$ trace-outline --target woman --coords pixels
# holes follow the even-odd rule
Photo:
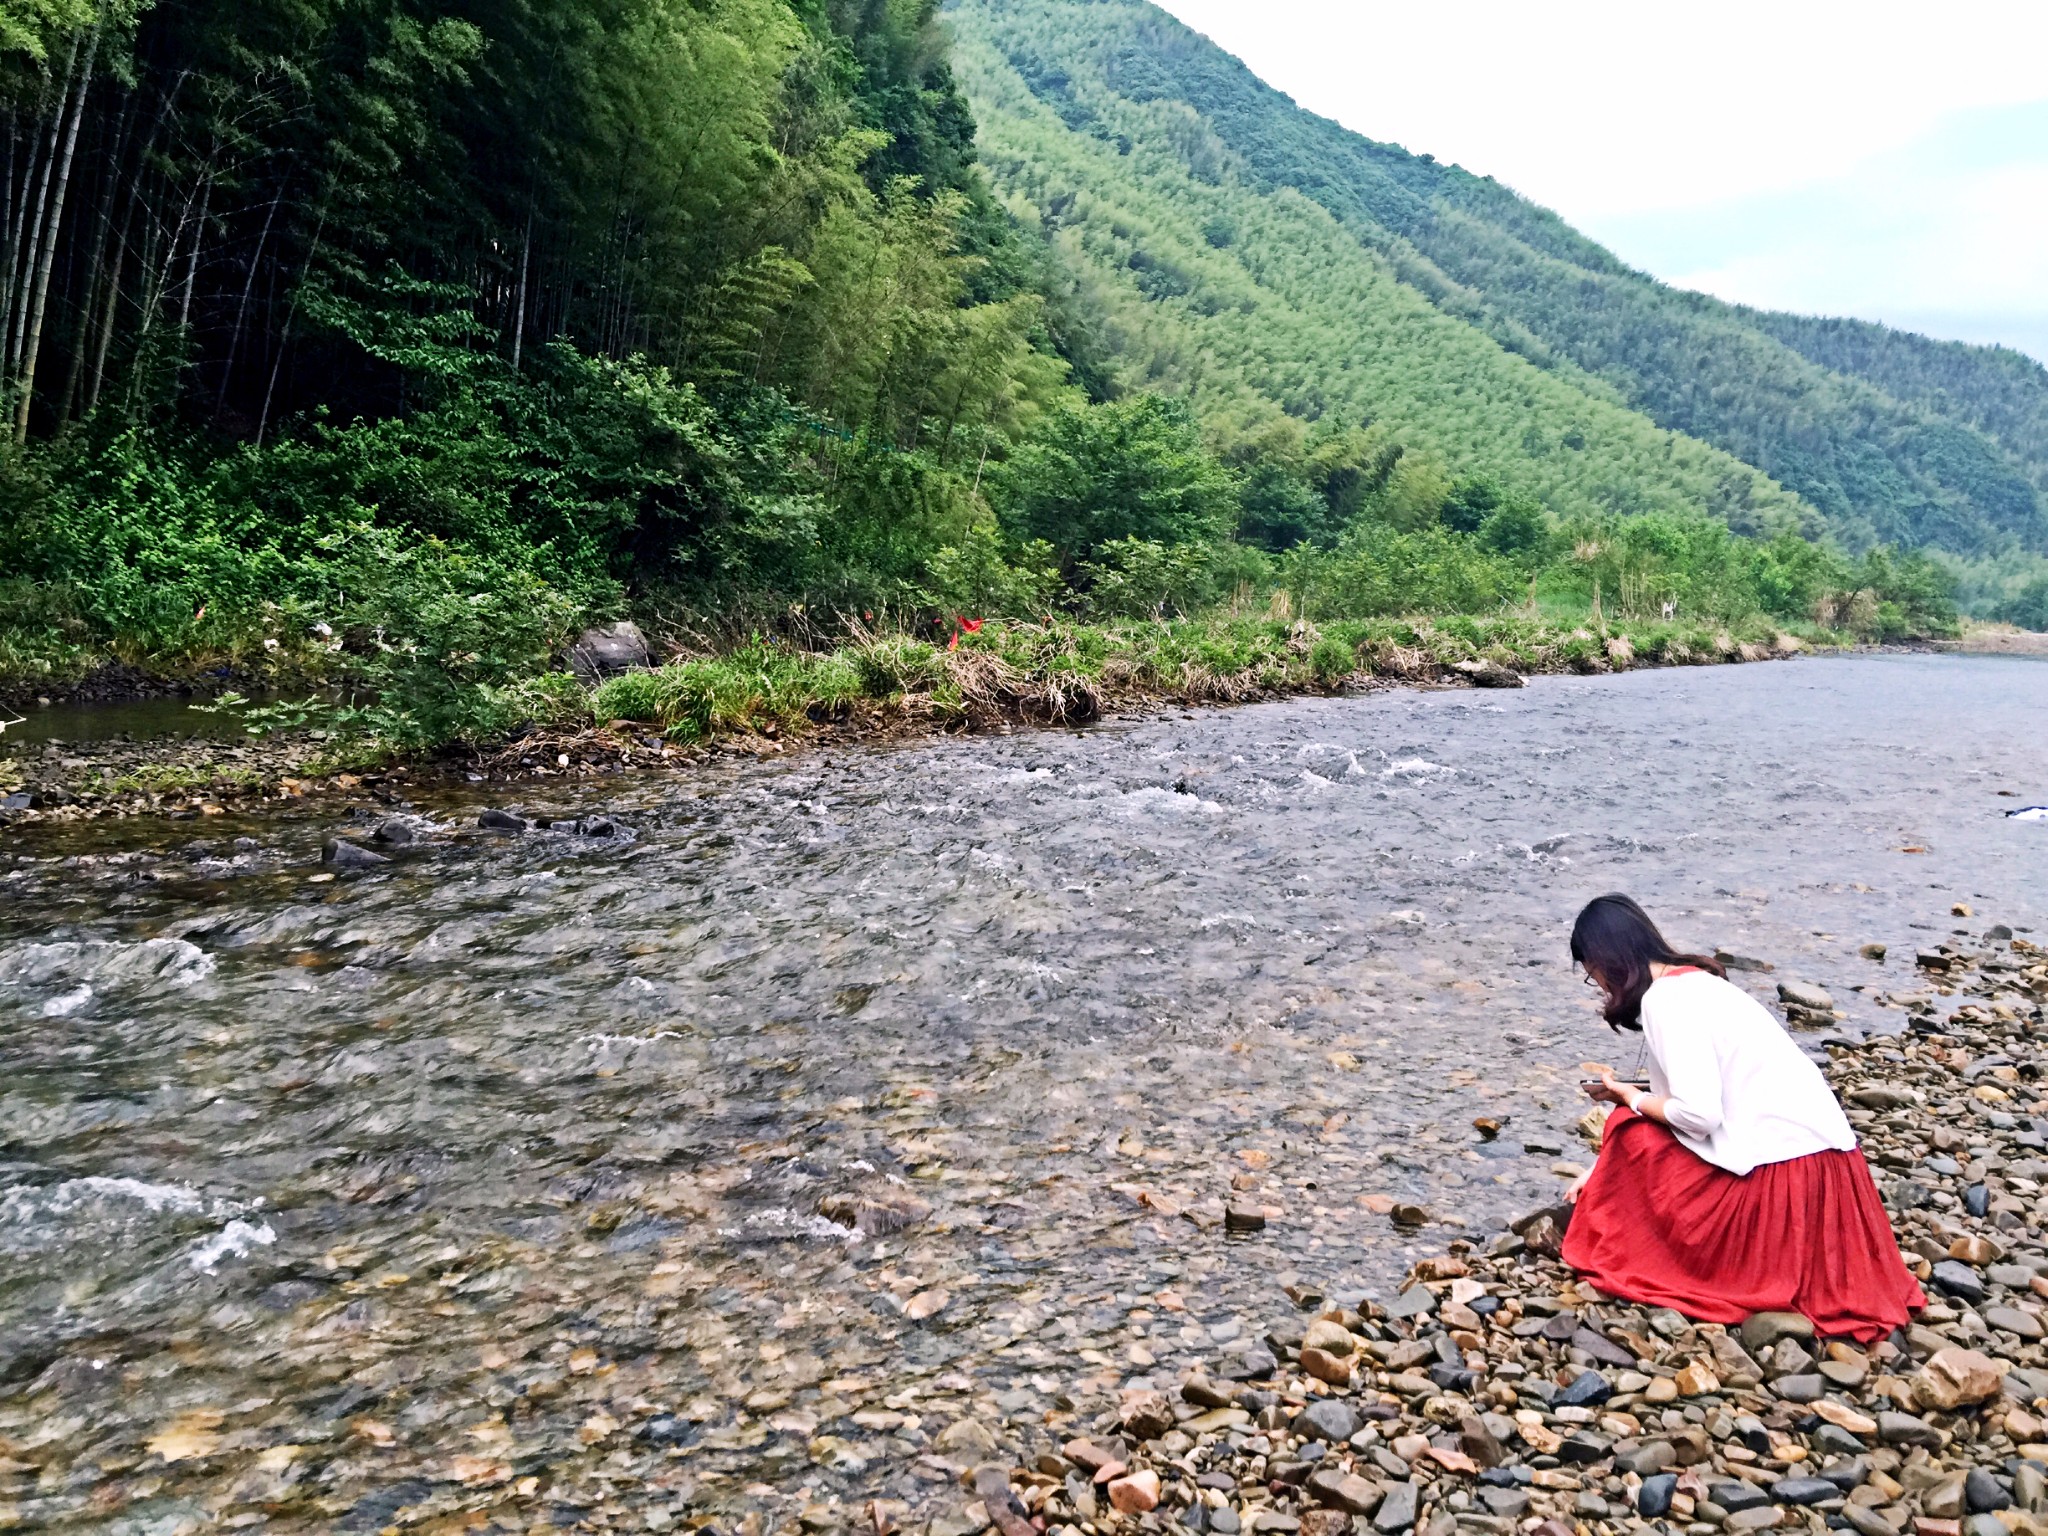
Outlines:
[[[1640,906],[1625,895],[1608,895],[1587,904],[1571,935],[1571,956],[1603,994],[1609,1026],[1643,1032],[1650,1064],[1648,1090],[1603,1071],[1586,1091],[1612,1105],[1599,1158],[1568,1197],[1576,1203],[1563,1245],[1563,1259],[1602,1291],[1640,1303],[1671,1307],[1698,1320],[1734,1323],[1760,1311],[1802,1312],[1821,1336],[1873,1341],[1904,1323],[1925,1298],[1905,1266],[1856,1138],[1824,1077],[1762,1005],[1728,982],[1715,960],[1675,952]]]

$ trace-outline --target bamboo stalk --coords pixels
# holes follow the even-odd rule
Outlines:
[[[100,37],[100,24],[95,21],[70,118],[55,195],[46,224],[31,314],[21,362],[14,437],[18,446],[26,441],[52,268],[59,229],[62,221],[75,152]]]
[[[72,420],[84,380],[88,353],[93,349],[94,321],[101,284],[107,279],[106,258],[122,171],[139,104],[131,92],[115,138],[114,150],[103,163],[105,192],[100,200],[100,216],[92,250],[87,261],[85,291],[77,306],[79,315],[68,376],[62,396],[61,419]]]
[[[32,252],[38,239],[48,197],[51,168],[55,158],[55,148],[62,123],[64,97],[68,95],[79,44],[74,35],[66,71],[64,88],[52,105],[48,133],[38,132],[32,147],[34,154],[28,175],[38,181],[35,210],[32,221],[26,209],[27,183],[24,183],[24,224],[19,232],[20,238],[9,254],[8,287],[11,312],[3,370],[10,376],[17,371],[24,330],[28,284],[32,281],[33,265],[20,262],[24,247]],[[40,161],[40,174],[37,178],[36,161]],[[44,100],[49,99],[46,85]]]
[[[275,218],[283,199],[287,182],[281,178],[277,190],[271,201],[256,247],[249,264],[244,286],[237,309],[237,317],[223,362],[221,383],[216,402],[215,417],[224,409],[255,283]]]

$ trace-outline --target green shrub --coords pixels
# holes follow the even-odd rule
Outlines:
[[[659,718],[661,707],[661,689],[657,675],[649,671],[633,671],[610,678],[593,691],[590,697],[591,716],[600,723],[620,719],[638,722],[652,722]]]
[[[1081,574],[1087,588],[1087,608],[1096,616],[1106,618],[1134,618],[1184,616],[1212,601],[1215,594],[1214,558],[1209,546],[1196,544],[1169,545],[1151,540],[1128,538],[1106,542],[1098,547],[1099,560],[1082,564]]]
[[[944,613],[972,617],[1042,618],[1052,611],[1064,590],[1056,565],[1053,547],[1040,539],[1014,545],[1005,540],[999,529],[983,522],[972,527],[958,544],[940,548],[930,561],[928,599]]]
[[[1336,686],[1357,671],[1357,650],[1351,643],[1332,635],[1323,635],[1310,649],[1308,663],[1317,680],[1328,686]]]
[[[930,691],[945,675],[944,653],[927,643],[902,634],[862,637],[847,648],[846,657],[852,666],[861,693],[870,698],[884,699],[907,693]]]

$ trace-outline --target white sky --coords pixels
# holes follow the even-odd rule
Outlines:
[[[2048,361],[2048,0],[1721,0],[1711,5],[1643,0],[1159,0],[1301,103],[1362,133],[1497,177],[1661,278],[1742,302],[1812,313],[1851,314],[1959,339],[2006,342]]]

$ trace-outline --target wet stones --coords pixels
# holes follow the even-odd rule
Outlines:
[[[1225,1372],[1228,1378],[1235,1381],[1256,1381],[1271,1378],[1278,1368],[1278,1361],[1271,1350],[1255,1346],[1229,1357]]]
[[[1183,1400],[1199,1408],[1208,1409],[1222,1409],[1234,1406],[1238,1389],[1221,1386],[1198,1373],[1190,1376],[1182,1383],[1181,1392]]]
[[[391,860],[386,856],[347,840],[338,838],[328,840],[323,849],[322,863],[335,870],[369,870],[389,865]]]
[[[1805,982],[1781,982],[1776,986],[1779,999],[1789,1007],[1816,1013],[1831,1014],[1835,1006],[1834,998],[1822,988]]]
[[[1134,1389],[1123,1394],[1119,1410],[1119,1421],[1126,1432],[1139,1441],[1156,1439],[1173,1429],[1175,1421],[1171,1406],[1164,1393],[1153,1389]]]
[[[1493,660],[1481,658],[1457,663],[1453,670],[1476,687],[1493,689],[1500,688],[1510,689],[1525,687],[1525,679],[1511,668]]]
[[[820,1216],[869,1238],[891,1235],[923,1221],[930,1213],[930,1207],[924,1200],[892,1190],[878,1193],[840,1192],[826,1195],[820,1199],[816,1209]]]
[[[519,834],[529,830],[529,823],[523,818],[498,808],[487,808],[478,815],[477,825],[484,830],[504,834]]]
[[[1728,1328],[1599,1294],[1525,1239],[1467,1242],[1414,1264],[1405,1288],[1382,1305],[1290,1277],[1285,1294],[1298,1310],[1266,1325],[1183,1326],[1216,1347],[1201,1370],[1182,1375],[1169,1431],[1101,1414],[1095,1429],[1123,1428],[1118,1461],[1065,1490],[1041,1483],[1021,1490],[1048,1536],[1086,1520],[1103,1533],[1134,1529],[1103,1489],[1150,1469],[1161,1481],[1147,1528],[1282,1536],[1618,1536],[1652,1528],[1701,1535],[1828,1527],[1871,1536],[2045,1536],[2032,1517],[2048,1500],[2048,1346],[2047,1298],[2048,1119],[2031,1002],[2000,979],[1999,1003],[1900,1038],[1830,1044],[1832,1070],[1891,1204],[1902,1249],[1931,1296],[1928,1311],[1899,1334],[1863,1345],[1820,1337],[1800,1314],[1764,1313]],[[1272,1364],[1256,1390],[1226,1379],[1245,1371],[1249,1338],[1264,1337]],[[1037,1468],[1046,1477],[1095,1462],[1069,1447],[1068,1460]],[[1965,961],[1942,984],[1968,984]]]
[[[1264,1207],[1239,1201],[1228,1206],[1225,1211],[1224,1223],[1226,1231],[1241,1234],[1263,1231],[1268,1223]]]

